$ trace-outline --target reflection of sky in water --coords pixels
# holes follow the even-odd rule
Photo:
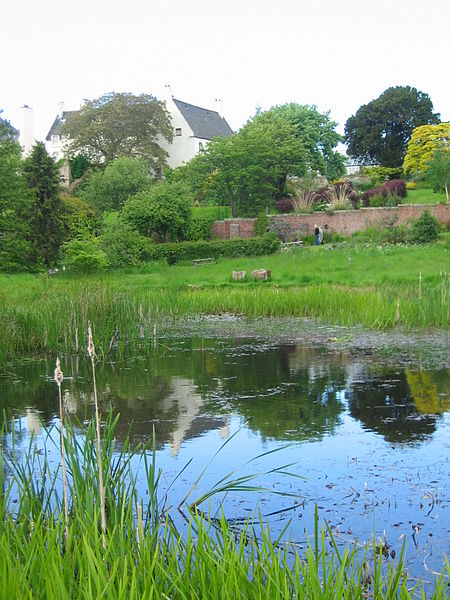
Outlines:
[[[216,497],[203,508],[214,512],[222,500],[227,517],[245,517],[256,508],[266,515],[275,536],[291,518],[290,538],[301,546],[305,544],[305,529],[312,532],[314,507],[318,503],[320,516],[329,522],[340,545],[357,537],[362,543],[385,532],[389,543],[399,553],[405,535],[410,570],[418,575],[427,575],[423,564],[440,571],[447,542],[449,525],[448,460],[450,415],[449,411],[448,372],[386,367],[345,356],[327,355],[306,347],[251,344],[194,340],[182,343],[165,354],[126,363],[99,364],[96,371],[102,414],[112,409],[121,413],[117,434],[119,449],[129,430],[134,441],[150,440],[155,425],[157,440],[157,462],[163,473],[160,491],[164,491],[189,460],[193,459],[169,494],[170,504],[175,508],[222,444],[226,444],[212,461],[189,501],[194,501],[228,473],[239,467],[234,477],[249,473],[263,473],[294,462],[287,470],[304,479],[274,473],[261,475],[254,483],[268,489],[292,494],[296,497],[278,496],[265,491],[256,496],[247,493]],[[19,366],[11,376],[0,378],[0,403],[8,416],[18,415],[23,432],[34,431],[38,448],[46,448],[51,466],[58,466],[58,430],[53,429],[46,441],[41,435],[41,417],[47,427],[57,422],[57,390],[50,378],[52,365],[43,361]],[[87,363],[73,360],[62,367],[67,376],[63,385],[65,410],[82,421],[92,416],[92,393]],[[276,448],[283,449],[246,464],[252,458]],[[141,475],[137,482],[145,500],[146,484]],[[180,515],[176,525],[184,526]],[[138,472],[139,458],[133,459]],[[415,525],[419,532],[412,538]]]

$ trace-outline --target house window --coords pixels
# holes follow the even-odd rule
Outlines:
[[[60,135],[52,135],[52,142],[54,142],[55,143],[60,141]]]
[[[175,131],[175,136],[177,136],[177,137],[182,135],[182,131],[181,128],[176,128]]]

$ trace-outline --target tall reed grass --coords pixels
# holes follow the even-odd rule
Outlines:
[[[162,324],[186,317],[227,313],[249,317],[289,316],[315,318],[331,323],[345,326],[358,325],[370,328],[383,329],[400,326],[406,329],[435,327],[448,328],[450,324],[450,287],[448,275],[444,273],[438,281],[428,282],[424,277],[414,285],[406,285],[360,288],[324,284],[284,287],[269,284],[216,287],[174,287],[167,289],[152,288],[127,291],[118,290],[112,285],[99,286],[88,282],[77,281],[51,290],[37,301],[25,304],[17,303],[0,305],[0,359],[4,360],[17,356],[44,353],[77,353],[80,347],[88,343],[79,332],[86,331],[89,319],[98,324],[96,350],[99,357],[106,357],[112,348],[121,350],[126,346],[139,346],[140,351],[151,348],[151,343],[145,344],[142,340],[152,340],[156,325],[159,331]]]

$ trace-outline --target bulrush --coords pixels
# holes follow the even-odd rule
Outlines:
[[[95,349],[92,334],[92,330],[90,321],[88,321],[88,354],[91,360],[93,379],[94,400],[95,408],[96,428],[97,438],[97,457],[99,480],[100,506],[101,512],[102,541],[104,549],[106,550],[106,525],[105,502],[105,490],[103,480],[102,456],[100,432],[100,424],[96,386],[95,367]]]
[[[68,504],[67,483],[67,478],[65,460],[64,437],[64,417],[61,386],[63,381],[63,373],[60,366],[60,360],[58,356],[56,359],[56,367],[54,373],[54,378],[58,386],[60,421],[60,436],[61,456],[61,460],[63,483],[64,510],[65,524],[65,535],[66,547],[68,546],[69,540]]]

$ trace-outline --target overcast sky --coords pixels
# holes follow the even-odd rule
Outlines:
[[[346,119],[362,105],[377,97],[389,86],[409,85],[428,93],[442,120],[450,120],[450,87],[448,78],[450,2],[443,0],[379,0],[370,3],[359,0],[276,0],[225,0],[221,3],[211,0],[80,0],[70,3],[65,0],[7,0],[0,10],[1,27],[0,44],[0,109],[16,128],[22,128],[20,106],[26,104],[33,108],[36,138],[44,139],[62,101],[66,110],[77,109],[83,98],[93,99],[109,91],[153,94],[161,99],[166,84],[170,84],[174,97],[205,107],[219,109],[215,99],[222,99],[224,115],[234,130],[238,129],[260,107],[265,108],[290,101],[317,105],[320,111],[329,111],[342,133]]]

